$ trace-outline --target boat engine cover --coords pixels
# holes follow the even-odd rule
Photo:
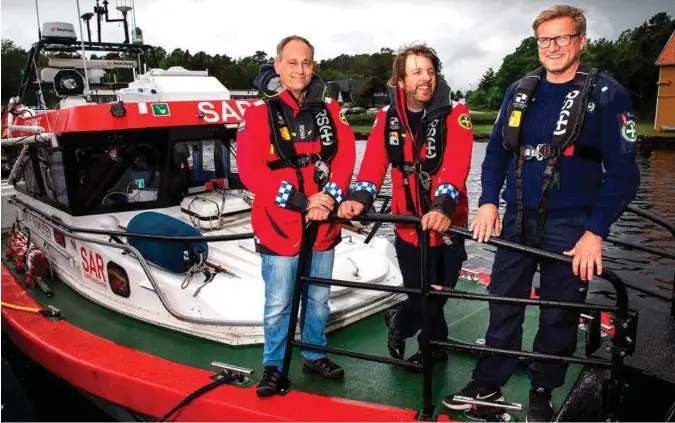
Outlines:
[[[208,244],[204,242],[183,242],[151,240],[134,238],[128,238],[128,243],[139,251],[144,258],[156,266],[173,273],[186,274],[193,264],[193,258],[201,254],[204,261],[208,256]],[[140,213],[132,218],[127,225],[127,233],[167,236],[203,236],[197,229],[182,221],[173,217],[160,213],[148,211]]]

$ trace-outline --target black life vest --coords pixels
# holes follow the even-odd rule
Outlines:
[[[296,169],[300,185],[299,190],[304,192],[303,180],[299,169],[322,161],[329,164],[337,152],[337,136],[333,120],[328,109],[323,101],[311,108],[301,109],[298,119],[291,119],[290,124],[284,112],[282,100],[277,97],[264,99],[268,107],[268,115],[271,137],[271,143],[280,159],[268,162],[270,170],[276,170],[289,167]],[[312,133],[315,129],[318,133],[318,137],[321,142],[321,149],[319,154],[297,154],[295,147],[295,142],[312,141],[316,139],[317,135]],[[313,121],[306,118],[308,114],[312,115]],[[309,121],[306,123],[298,123],[304,119]]]
[[[545,69],[541,67],[533,71],[520,80],[505,115],[508,120],[503,126],[504,147],[515,154],[515,173],[517,200],[517,231],[521,237],[521,242],[529,245],[538,246],[542,238],[546,216],[546,206],[549,190],[554,186],[559,186],[559,175],[558,160],[565,150],[574,145],[580,135],[589,101],[599,70],[584,65],[580,65],[571,83],[549,144],[536,146],[522,145],[521,140],[523,123],[536,91],[540,79],[545,76]],[[522,177],[524,161],[531,158],[546,160],[541,198],[538,207],[537,233],[535,242],[531,244],[528,231],[523,226],[524,214]],[[575,149],[575,156],[599,162],[601,158],[599,151],[592,149]]]
[[[413,146],[413,162],[405,161],[404,150],[405,140],[413,138],[406,136],[408,130],[403,126],[402,121],[393,103],[387,110],[384,136],[386,152],[393,167],[399,170],[403,176],[403,185],[406,197],[406,206],[410,212],[415,213],[415,208],[407,177],[412,173],[416,173],[418,185],[424,213],[430,208],[431,202],[429,190],[432,176],[438,171],[442,163],[446,146],[446,128],[447,118],[452,110],[452,106],[442,107],[433,111],[422,118],[419,133],[423,134],[424,139],[417,140]],[[420,150],[426,142],[425,160],[420,159]]]

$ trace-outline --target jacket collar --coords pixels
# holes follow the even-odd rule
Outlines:
[[[425,108],[425,115],[448,107],[452,108],[452,105],[450,97],[450,88],[444,79],[437,79],[437,85],[433,95],[430,101]],[[391,105],[395,106],[399,116],[404,116],[407,110],[407,104],[404,90],[396,86],[388,85],[388,93]]]

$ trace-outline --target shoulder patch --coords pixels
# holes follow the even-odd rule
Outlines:
[[[622,139],[628,142],[633,143],[637,140],[637,130],[635,122],[632,113],[620,113],[619,116],[620,131]]]
[[[458,122],[461,127],[468,130],[472,129],[472,123],[470,118],[467,114],[463,113],[458,117]]]

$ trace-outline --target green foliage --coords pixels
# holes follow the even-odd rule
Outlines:
[[[6,104],[11,96],[15,95],[21,80],[21,72],[26,62],[28,55],[26,51],[15,45],[12,40],[3,39],[1,42],[1,69],[2,79],[1,84],[2,102],[3,106]]]
[[[345,116],[350,125],[355,126],[372,126],[375,120],[376,114],[371,114],[364,113],[360,114],[347,115]]]

